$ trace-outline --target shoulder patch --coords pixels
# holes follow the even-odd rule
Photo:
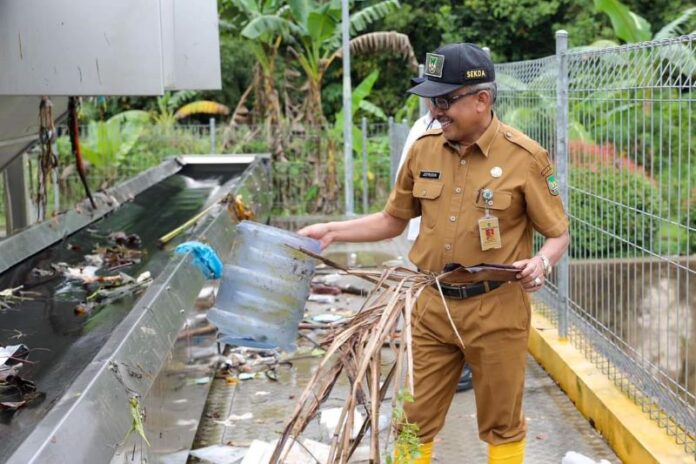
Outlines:
[[[533,155],[544,149],[540,144],[530,138],[521,132],[506,125],[501,125],[501,132],[505,139],[523,149]]]
[[[435,136],[440,135],[442,134],[442,130],[441,128],[437,128],[435,129],[430,129],[428,130],[417,138],[416,140],[422,139],[422,138],[430,136]]]

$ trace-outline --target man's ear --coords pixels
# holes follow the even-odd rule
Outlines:
[[[492,103],[491,95],[489,91],[481,91],[476,94],[476,98],[477,108],[481,111],[487,111],[488,107],[490,107]]]

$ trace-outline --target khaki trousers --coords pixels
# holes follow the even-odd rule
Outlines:
[[[430,443],[443,427],[465,360],[472,369],[479,435],[480,439],[494,445],[518,441],[525,439],[526,423],[522,411],[526,358],[530,321],[530,299],[519,284],[513,281],[485,294],[461,300],[446,299],[453,320],[465,345],[464,351],[454,332],[437,289],[431,288],[424,290],[417,302],[412,321],[415,402],[404,404],[407,420],[418,425],[421,443]]]

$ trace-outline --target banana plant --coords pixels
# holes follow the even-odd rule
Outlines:
[[[138,110],[130,110],[118,114],[105,121],[89,121],[88,126],[87,137],[82,140],[82,151],[85,159],[98,168],[103,168],[117,166],[127,159],[150,120],[150,116],[147,112]]]
[[[287,20],[288,8],[283,0],[228,0],[227,2],[235,6],[242,17],[240,34],[247,39],[246,44],[252,52],[257,61],[256,76],[250,87],[255,87],[256,106],[268,125],[274,126],[279,124],[282,116],[280,102],[274,79],[277,57],[282,41],[288,37],[293,24]],[[239,102],[235,113],[243,106],[244,101]],[[228,23],[222,22],[223,27],[231,29]],[[248,96],[250,92],[243,93]]]
[[[321,92],[324,76],[328,68],[340,54],[336,53],[341,43],[341,0],[332,0],[328,2],[320,2],[313,0],[289,0],[287,10],[283,10],[283,15],[260,15],[248,23],[242,32],[243,36],[251,40],[261,38],[265,35],[288,36],[289,50],[297,61],[306,78],[307,98],[304,105],[305,120],[311,125],[322,125],[326,122],[321,103]],[[398,0],[384,0],[371,6],[365,7],[350,16],[350,34],[357,34],[363,31],[374,22],[397,10],[400,5]]]
[[[351,112],[353,117],[360,110],[373,116],[382,121],[386,121],[387,117],[382,109],[367,100],[379,76],[379,70],[374,70],[357,86],[352,90],[351,97]],[[342,135],[345,116],[344,109],[341,109],[336,116],[336,120],[331,132],[332,137],[338,140]],[[362,135],[360,130],[355,124],[352,128],[353,138],[353,149],[358,154],[362,153]]]

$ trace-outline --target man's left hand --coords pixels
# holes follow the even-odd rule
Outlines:
[[[536,255],[534,258],[517,261],[511,264],[522,271],[515,275],[525,290],[530,293],[536,292],[542,288],[545,282],[544,268],[542,259]]]

